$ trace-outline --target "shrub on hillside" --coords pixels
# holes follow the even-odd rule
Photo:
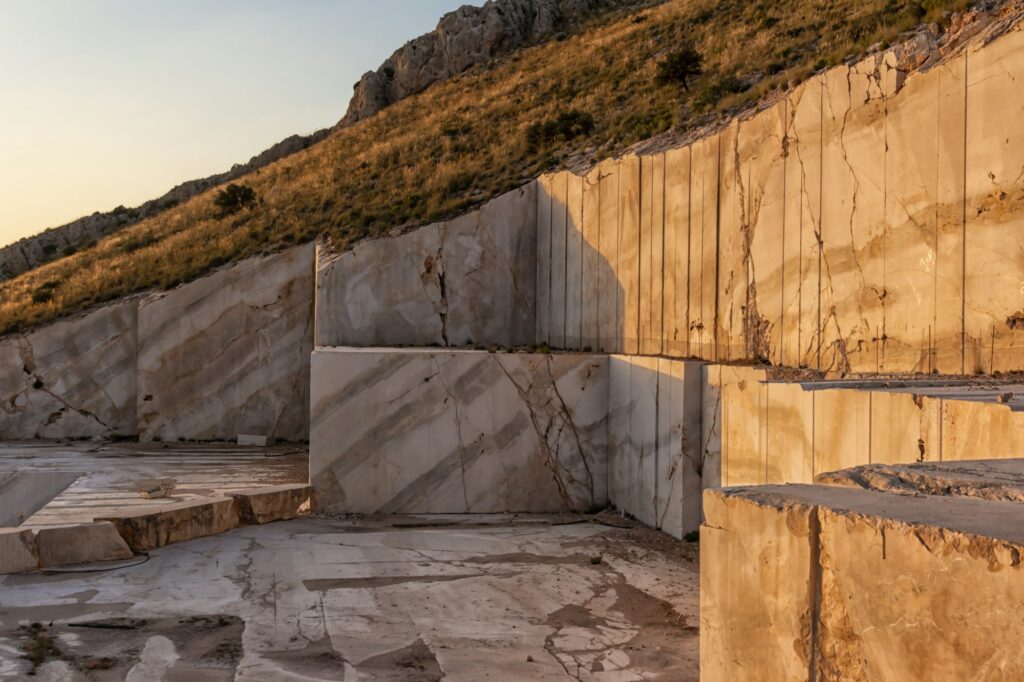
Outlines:
[[[256,202],[256,195],[254,190],[250,186],[232,183],[218,191],[214,199],[214,203],[220,210],[222,216],[233,214]]]
[[[570,111],[559,114],[556,118],[532,124],[527,128],[526,141],[530,151],[536,151],[556,143],[563,143],[582,136],[586,136],[593,132],[596,123],[590,114],[575,109]]]
[[[657,65],[655,80],[658,85],[681,85],[684,90],[688,90],[691,79],[699,77],[703,72],[703,56],[691,45],[685,44],[669,54],[661,61]]]

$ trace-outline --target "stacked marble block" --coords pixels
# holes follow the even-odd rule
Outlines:
[[[137,436],[142,440],[235,440],[239,434],[261,434],[289,442],[308,439],[308,392],[309,358],[313,341],[313,293],[314,247],[311,243],[273,255],[251,258],[169,291],[133,297],[29,332],[0,339],[0,439],[65,438]]]
[[[821,473],[870,463],[893,464],[921,461],[933,462],[972,459],[983,455],[994,459],[1024,457],[1024,412],[1000,400],[1024,394],[1024,385],[996,384],[981,392],[982,386],[937,386],[921,381],[908,381],[904,387],[888,388],[869,384],[862,388],[832,388],[833,382],[800,383],[775,380],[769,370],[752,367],[708,365],[704,371],[704,457],[721,478],[718,482],[705,476],[705,487],[791,483],[810,483]]]
[[[1017,605],[1024,596],[1021,556],[1024,552],[1024,533],[1019,522],[1024,498],[1024,460],[907,465],[831,475],[831,480],[847,486],[799,485],[717,489],[705,493],[706,524],[701,527],[701,680],[974,680],[1019,679],[1024,675],[1024,660],[1018,646],[1024,627]]]

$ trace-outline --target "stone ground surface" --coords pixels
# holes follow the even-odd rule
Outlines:
[[[307,482],[308,456],[304,447],[285,445],[267,448],[256,448],[227,445],[199,445],[160,443],[72,443],[22,442],[18,443],[0,443],[0,479],[7,472],[48,471],[73,471],[81,474],[73,484],[24,522],[21,526],[34,527],[89,522],[97,517],[191,500],[201,497],[213,497],[248,488]],[[140,496],[140,490],[162,485],[168,491],[165,497],[147,499]]]
[[[417,516],[375,520],[314,518],[239,529],[223,535],[162,548],[123,567],[91,572],[34,573],[0,578],[0,679],[67,680],[322,680],[415,682],[501,680],[696,680],[698,676],[698,547],[645,528],[620,527],[619,517],[481,516]]]

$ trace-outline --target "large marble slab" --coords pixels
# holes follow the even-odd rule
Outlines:
[[[608,367],[607,357],[572,354],[495,353],[468,351],[330,348],[313,353],[312,389],[311,474],[319,508],[330,512],[435,513],[584,511],[605,505],[607,498],[606,431],[607,427]]]
[[[308,411],[309,360],[313,339],[313,306],[314,244],[309,244],[270,256],[253,258],[173,290],[149,296],[139,302],[138,377],[138,429],[142,440],[235,440],[239,434],[258,434],[289,442],[308,439]]]
[[[0,439],[67,438],[109,437],[115,435],[136,435],[136,381],[135,364],[137,325],[136,299],[130,299],[29,332],[0,339]]]

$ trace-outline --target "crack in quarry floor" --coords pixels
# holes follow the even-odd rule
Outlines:
[[[0,679],[20,679],[35,671],[34,679],[87,680],[388,680],[408,682],[503,680],[697,680],[698,547],[641,527],[612,527],[591,516],[569,523],[565,516],[473,515],[463,524],[453,517],[312,518],[251,528],[155,550],[147,563],[116,570],[84,574],[29,574],[0,577]]]

